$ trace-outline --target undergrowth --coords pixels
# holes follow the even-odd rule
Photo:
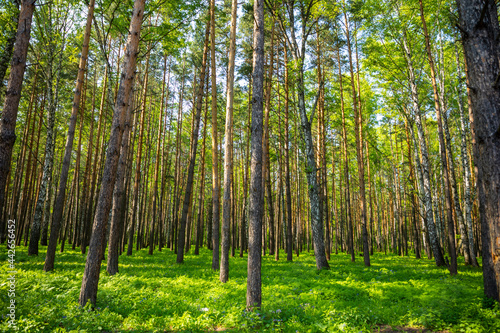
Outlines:
[[[20,332],[201,332],[211,331],[246,332],[377,332],[380,326],[425,328],[432,331],[467,332],[500,332],[500,312],[498,306],[486,307],[483,301],[482,272],[480,268],[466,267],[459,261],[459,274],[453,277],[444,269],[436,267],[432,260],[377,254],[371,257],[371,267],[365,268],[361,256],[354,264],[346,254],[332,255],[329,270],[316,271],[313,253],[303,253],[292,262],[276,261],[270,255],[262,258],[262,310],[245,312],[247,258],[230,258],[229,283],[219,283],[218,273],[211,270],[211,252],[202,248],[198,257],[190,253],[185,256],[185,264],[175,264],[176,255],[167,249],[149,256],[146,249],[136,252],[131,256],[120,255],[120,272],[114,276],[106,274],[104,261],[101,270],[96,308],[79,307],[78,299],[86,257],[77,251],[66,250],[63,254],[57,252],[55,272],[47,273],[42,271],[46,249],[42,246],[39,257],[27,257],[27,247],[17,247],[16,252],[16,321]],[[7,252],[3,246],[0,252],[0,306],[2,315],[0,329],[8,332],[6,312],[9,300],[7,280]]]

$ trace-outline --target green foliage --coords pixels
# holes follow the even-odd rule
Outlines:
[[[217,273],[210,269],[211,253],[203,248],[199,257],[187,253],[183,266],[175,263],[175,254],[167,250],[150,257],[144,249],[130,257],[120,256],[120,273],[108,277],[103,264],[100,278],[97,305],[93,311],[88,305],[82,309],[77,303],[85,260],[77,251],[66,251],[58,256],[59,263],[53,273],[42,273],[43,257],[27,257],[26,248],[20,247],[17,252],[16,318],[21,332],[114,332],[131,330],[137,332],[200,332],[218,330],[239,332],[370,332],[383,325],[423,328],[456,332],[498,332],[500,328],[498,305],[491,307],[483,306],[481,269],[462,266],[458,276],[450,277],[446,270],[435,267],[433,261],[378,254],[372,257],[372,266],[366,269],[362,262],[350,263],[345,255],[332,255],[331,270],[316,271],[313,256],[306,252],[292,262],[277,261],[268,256],[263,258],[262,280],[263,284],[263,306],[260,311],[245,312],[246,276],[246,258],[230,258],[230,281],[224,285],[219,282]],[[0,258],[2,263],[0,291],[0,307],[7,307],[7,254],[3,249]],[[0,329],[7,331],[6,317],[1,318]]]

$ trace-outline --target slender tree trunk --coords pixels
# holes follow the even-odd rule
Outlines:
[[[170,238],[169,238],[171,249],[176,249],[177,244],[175,242],[175,229],[178,222],[178,215],[180,196],[180,173],[181,175],[180,166],[181,144],[182,125],[182,121],[183,117],[182,113],[183,105],[184,90],[185,80],[185,54],[182,61],[182,78],[180,94],[179,101],[179,106],[177,119],[176,150],[176,154],[174,172],[174,201],[172,215],[172,220],[170,224],[169,229]]]
[[[274,255],[274,210],[270,176],[270,171],[269,138],[269,117],[271,106],[272,84],[274,65],[274,47],[275,23],[273,18],[271,33],[271,39],[268,70],[266,80],[266,88],[264,106],[263,152],[263,173],[264,191],[266,192],[267,204],[269,215],[269,254]],[[264,238],[266,234],[264,227],[263,232]],[[263,249],[265,252],[265,241]]]
[[[138,151],[136,157],[136,164],[134,186],[134,191],[133,198],[134,202],[133,207],[131,218],[132,222],[132,227],[131,231],[129,235],[129,241],[127,254],[128,256],[132,255],[135,220],[138,218],[136,216],[139,205],[139,190],[142,176],[141,171],[142,153],[143,147],[144,131],[147,97],[147,90],[149,73],[149,63],[150,53],[146,57],[145,71],[145,75],[144,79],[142,97],[142,102],[140,114],[140,127],[139,131],[138,144]],[[140,232],[138,232],[137,245],[140,241]],[[142,215],[138,215],[141,220]]]
[[[3,214],[5,205],[5,193],[10,171],[13,147],[16,139],[15,129],[26,63],[27,52],[29,44],[33,13],[35,8],[35,0],[24,0],[21,5],[18,23],[16,39],[12,59],[10,72],[0,125],[0,210],[0,214]],[[0,216],[0,239],[5,240],[5,216]]]
[[[299,63],[298,78],[297,86],[298,90],[298,105],[301,122],[302,135],[305,141],[305,145],[307,165],[306,170],[310,203],[312,236],[314,244],[314,249],[317,269],[329,269],[329,265],[326,256],[324,241],[324,237],[323,222],[321,218],[319,202],[319,191],[316,174],[317,165],[315,161],[314,146],[311,127],[311,122],[314,118],[314,110],[316,109],[319,95],[317,96],[313,107],[313,111],[310,118],[307,117],[305,106],[305,92],[304,77],[303,60],[294,55],[294,59]]]
[[[347,246],[351,254],[351,261],[354,262],[355,260],[354,245],[353,233],[352,220],[350,198],[350,191],[349,168],[347,147],[347,143],[348,145],[345,119],[344,104],[343,94],[342,73],[340,51],[338,48],[337,53],[337,60],[339,68],[339,79],[341,99],[342,128],[342,133],[344,156],[344,167],[345,189],[346,206],[348,227],[347,228],[348,237]]]
[[[212,208],[213,212],[212,217],[212,241],[213,245],[212,262],[212,270],[219,270],[219,236],[220,214],[220,194],[219,177],[218,138],[217,115],[217,96],[216,73],[215,42],[215,0],[210,0],[211,35],[211,68],[212,90],[212,102],[211,106],[212,118],[212,194]]]
[[[236,44],[237,12],[238,0],[232,0],[229,57],[227,87],[227,98],[225,132],[224,167],[224,183],[223,206],[222,242],[220,273],[220,281],[224,283],[227,282],[229,274],[229,236],[231,219],[231,215],[235,211],[231,212],[231,183],[233,171],[233,135],[232,131],[233,125],[233,110],[234,88],[234,77],[235,55]]]
[[[467,72],[470,102],[472,111],[471,126],[474,148],[481,227],[483,264],[484,291],[486,296],[500,302],[500,209],[499,205],[500,199],[500,107],[500,92],[498,88],[499,80],[499,51],[497,42],[500,34],[496,3],[492,0],[481,1],[477,0],[457,0],[459,16],[459,23],[462,33],[462,40],[467,68]]]
[[[250,184],[249,217],[248,269],[247,282],[246,308],[251,311],[261,307],[261,250],[263,205],[262,170],[262,143],[263,121],[263,94],[264,72],[264,19],[263,0],[254,0],[254,18],[253,59],[252,90],[253,94],[252,101],[252,119],[251,142],[251,175]]]
[[[326,243],[325,248],[327,260],[330,260],[331,249],[330,230],[330,226],[328,204],[328,198],[326,170],[326,132],[325,125],[324,102],[324,89],[322,85],[323,78],[321,58],[321,52],[319,40],[320,36],[318,32],[317,39],[317,65],[319,98],[318,105],[317,152],[318,162],[318,174],[320,195],[320,206],[322,219],[325,223],[325,241]]]
[[[120,81],[120,85],[117,96],[113,118],[112,128],[107,150],[102,182],[95,215],[92,236],[90,241],[89,250],[85,267],[79,301],[80,306],[85,306],[89,300],[94,305],[96,304],[97,292],[100,270],[102,256],[103,244],[105,240],[107,221],[111,207],[112,194],[117,170],[126,111],[128,106],[129,96],[135,75],[136,62],[138,54],[138,48],[142,19],[144,14],[145,0],[136,0],[134,3],[134,8],[131,20],[127,44]]]
[[[160,164],[161,156],[161,148],[163,129],[163,114],[164,104],[167,105],[168,107],[168,102],[164,103],[165,95],[165,91],[169,91],[170,75],[170,66],[169,64],[167,84],[165,79],[167,71],[167,58],[168,57],[164,56],[164,67],[162,91],[161,97],[160,108],[160,113],[158,123],[158,127],[159,131],[157,139],[156,150],[155,167],[153,184],[152,203],[152,211],[151,230],[149,244],[149,255],[153,254],[154,247],[155,225],[161,226],[161,210],[162,212],[161,201],[157,199],[158,195],[158,181]],[[157,214],[157,205],[160,206]],[[159,230],[161,235],[161,228],[160,226]],[[157,222],[157,215],[158,217],[159,222]],[[158,205],[158,201],[160,204]]]
[[[202,229],[204,206],[204,200],[205,178],[205,159],[206,145],[206,141],[208,122],[208,97],[205,93],[205,110],[203,128],[203,134],[202,147],[200,159],[201,160],[199,170],[201,183],[200,186],[199,199],[198,216],[196,236],[196,241],[194,254],[199,256],[199,247],[202,246],[203,240],[203,233]],[[206,90],[208,93],[208,86]]]
[[[287,54],[288,52],[286,47],[284,47],[285,80],[284,84],[285,96],[285,137],[284,141],[285,145],[285,171],[286,205],[286,239],[287,261],[293,261],[293,249],[292,226],[292,208],[291,185],[289,146],[290,139],[289,138],[289,82],[288,59]]]
[[[243,207],[244,205],[240,226],[240,251],[239,256],[242,257],[247,244],[247,229],[246,220],[249,215],[248,208],[248,186],[249,174],[250,152],[251,130],[252,99],[252,89],[253,85],[252,76],[249,77],[248,100],[248,111],[246,141],[245,168],[244,172],[243,191]]]
[[[417,221],[415,212],[417,208],[417,204],[416,200],[417,196],[416,192],[417,190],[415,187],[412,194],[411,192],[412,209],[414,237],[414,247],[416,259],[420,259],[421,258],[418,232]],[[412,156],[412,146],[409,131],[409,125],[407,120],[405,120],[405,130],[407,142],[408,149],[409,175],[411,185],[415,184],[414,166]]]

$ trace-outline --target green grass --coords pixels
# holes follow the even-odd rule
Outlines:
[[[88,306],[82,309],[77,303],[86,258],[78,252],[69,250],[62,254],[57,253],[55,272],[47,273],[42,272],[45,248],[41,248],[39,257],[27,257],[27,247],[16,248],[17,289],[16,294],[16,321],[21,332],[116,332],[123,331],[146,332],[201,332],[219,330],[237,332],[377,332],[380,325],[426,328],[433,331],[445,330],[453,332],[500,332],[500,312],[497,306],[492,309],[483,308],[482,270],[477,268],[466,267],[459,261],[459,275],[451,278],[446,269],[437,268],[432,260],[407,258],[392,255],[374,254],[371,268],[365,268],[360,256],[354,264],[346,254],[333,255],[330,262],[331,270],[316,271],[313,253],[303,253],[291,263],[281,260],[277,262],[269,256],[263,257],[262,276],[262,310],[250,314],[244,310],[246,293],[246,258],[230,258],[230,281],[224,285],[218,281],[218,272],[211,271],[211,252],[202,248],[200,256],[186,254],[184,265],[175,264],[176,255],[167,250],[149,256],[146,249],[135,253],[132,257],[120,256],[120,272],[114,276],[107,276],[104,261],[100,277],[97,306],[94,312]],[[3,244],[0,253],[0,286],[1,330],[8,331],[5,314],[9,299],[7,293],[7,252]]]

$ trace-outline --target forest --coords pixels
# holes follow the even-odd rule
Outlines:
[[[85,0],[0,0],[0,281],[1,331],[16,332],[500,332],[500,26],[497,0]]]

